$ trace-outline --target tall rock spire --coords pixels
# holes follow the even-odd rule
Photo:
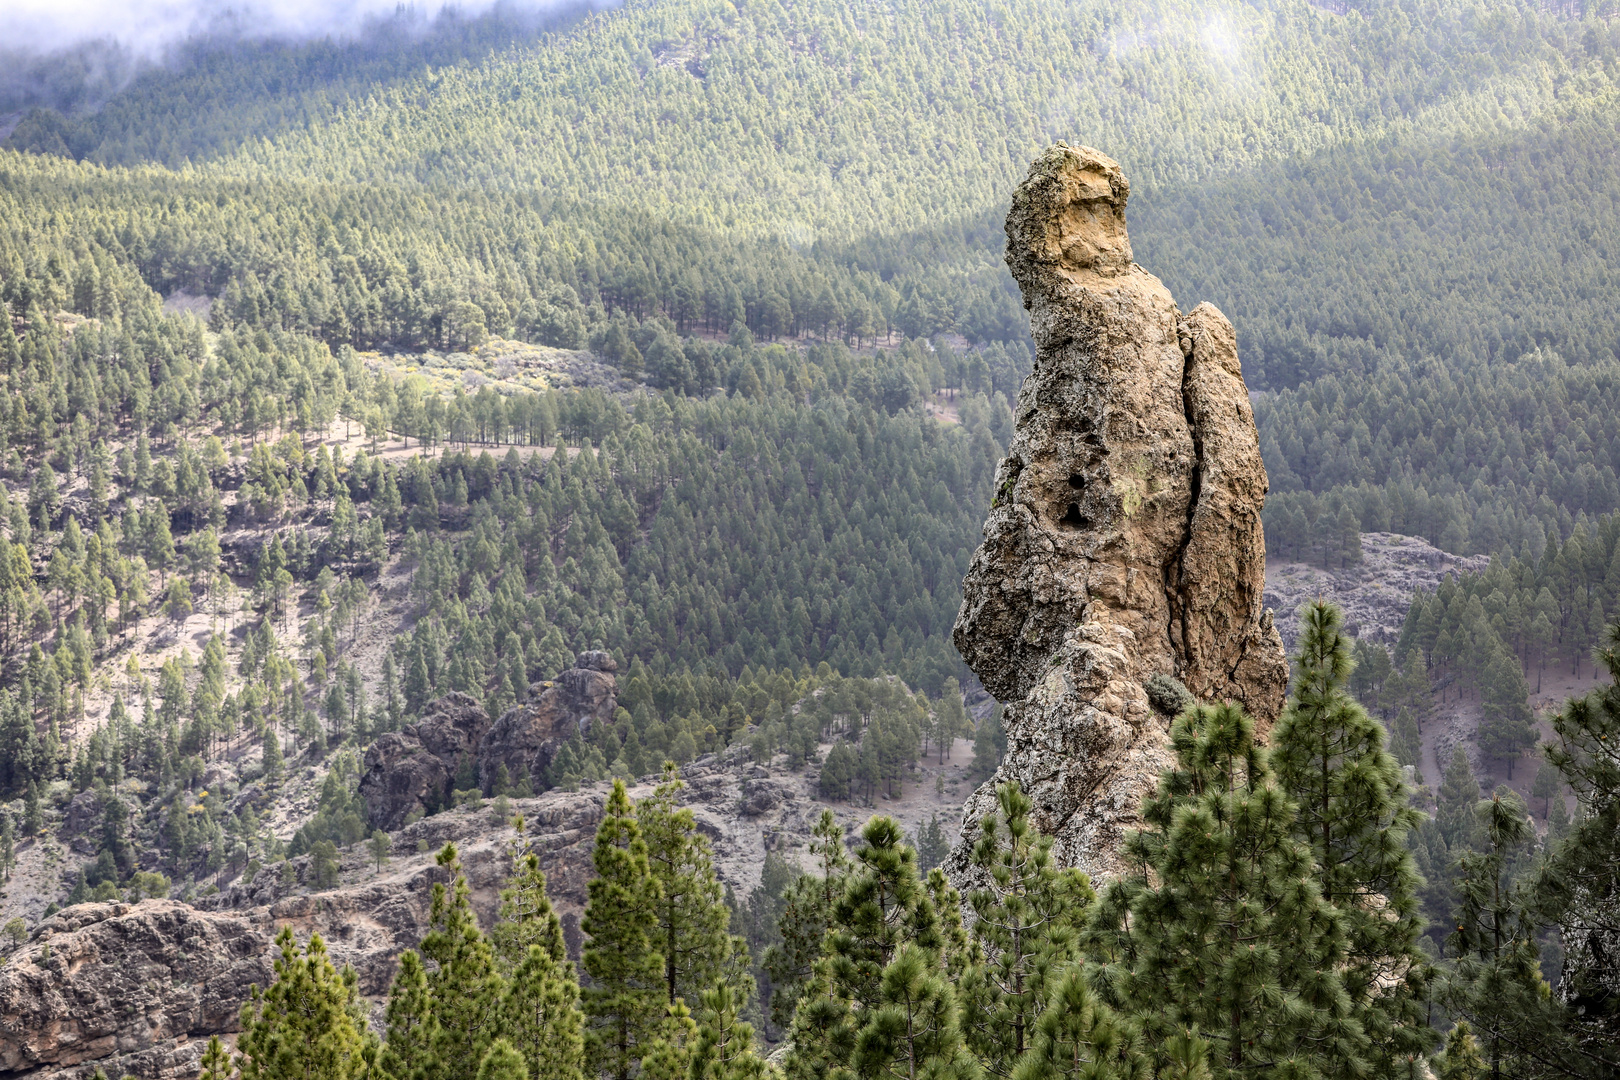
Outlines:
[[[967,577],[953,640],[986,688],[1006,705],[1007,756],[998,774],[967,801],[965,824],[994,808],[994,784],[1017,779],[1034,801],[1036,824],[1055,837],[1062,862],[1107,876],[1142,798],[1170,762],[1168,724],[1174,705],[1155,675],[1179,680],[1198,700],[1240,702],[1265,731],[1281,709],[1288,673],[1281,641],[1261,603],[1265,550],[1260,516],[1268,484],[1230,322],[1208,302],[1183,316],[1163,283],[1134,263],[1125,222],[1129,186],[1117,163],[1094,149],[1057,144],[1043,152],[1016,193],[1007,220],[1007,261],[1028,308],[1038,357],[1017,401],[1014,439],[997,472],[995,497]],[[954,877],[967,882],[966,850],[958,849],[948,866]]]

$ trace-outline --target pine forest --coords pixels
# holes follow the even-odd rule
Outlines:
[[[162,41],[41,29],[58,12],[0,14],[0,443],[0,1080],[1264,1080],[1606,1078],[1620,1073],[1620,1],[1244,0],[1221,2],[738,0],[350,5],[364,17],[266,0],[226,14],[182,3],[195,25]],[[1126,261],[1232,326],[1260,460],[1264,631],[1280,642],[1275,708],[1189,690],[1193,678],[1098,676],[1116,656],[1072,609],[1018,694],[1003,695],[971,649],[973,581],[1013,547],[994,528],[1018,507],[1030,433],[1070,424],[1041,380],[1062,347],[1016,266],[1014,221],[1053,143],[1106,155],[1128,187]],[[1078,857],[1059,731],[1038,732],[1039,683],[1155,727],[1153,754],[1087,750],[1139,770],[1107,857]],[[1046,542],[999,590],[1048,596],[1067,548]],[[253,30],[254,18],[283,8],[311,21],[300,31]],[[1049,632],[1032,614],[1008,649]]]

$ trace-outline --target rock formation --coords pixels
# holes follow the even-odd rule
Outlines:
[[[108,1076],[134,1075],[150,1080],[191,1080],[208,1037],[238,1032],[238,1014],[252,984],[267,986],[273,978],[274,935],[289,925],[302,945],[313,932],[323,935],[334,963],[355,968],[361,992],[376,1001],[387,993],[400,951],[417,946],[428,929],[433,885],[449,878],[433,857],[446,841],[456,841],[480,921],[491,926],[510,867],[511,831],[485,810],[437,813],[394,835],[396,859],[378,875],[360,844],[340,853],[343,878],[365,880],[311,894],[308,856],[293,859],[288,877],[271,869],[188,904],[172,900],[75,905],[44,921],[0,969],[0,1076],[20,1074],[55,1080],[88,1080],[98,1067]],[[579,942],[578,918],[591,868],[590,849],[606,790],[517,803],[531,824],[531,850],[538,852],[576,950]]]
[[[1346,632],[1362,641],[1396,645],[1415,591],[1433,592],[1445,578],[1486,571],[1491,559],[1487,556],[1457,556],[1435,547],[1422,538],[1384,532],[1361,533],[1362,560],[1346,566],[1329,567],[1271,559],[1266,568],[1265,604],[1277,611],[1277,627],[1287,648],[1292,648],[1299,634],[1298,611],[1308,601],[1322,596],[1339,606],[1344,614]]]
[[[85,904],[72,907],[41,924],[30,944],[12,955],[0,972],[0,1072],[31,1070],[58,1072],[86,1062],[99,1062],[110,1075],[173,1076],[194,1075],[201,1044],[189,1045],[186,1037],[195,1032],[236,1031],[238,1011],[252,984],[268,985],[274,975],[270,957],[273,932],[241,916],[199,912],[178,901],[151,900],[138,904]]]
[[[586,731],[592,723],[611,723],[616,707],[616,661],[605,651],[591,651],[579,654],[574,667],[563,672],[554,681],[537,683],[529,688],[530,701],[507,710],[484,737],[478,751],[479,779],[484,791],[493,791],[499,769],[504,766],[512,783],[523,777],[535,778],[544,773],[558,751],[572,735]]]
[[[1116,162],[1092,149],[1056,144],[1033,164],[1007,216],[1007,260],[1029,311],[1038,357],[1017,401],[1014,439],[997,472],[994,500],[967,577],[954,636],[957,647],[988,690],[1006,704],[1007,756],[997,775],[968,800],[963,822],[970,826],[994,806],[994,785],[1017,779],[1035,803],[1037,825],[1054,836],[1060,861],[1105,876],[1114,869],[1122,833],[1135,824],[1141,799],[1168,763],[1168,715],[1156,710],[1144,685],[1155,675],[1179,680],[1198,700],[1240,702],[1265,731],[1281,709],[1288,667],[1270,612],[1262,609],[1265,552],[1260,514],[1268,486],[1231,324],[1208,302],[1183,315],[1162,283],[1134,263],[1124,220],[1129,186]],[[963,847],[946,867],[960,885],[971,882]]]
[[[449,804],[461,762],[475,754],[490,724],[485,710],[470,695],[454,692],[431,703],[421,720],[399,732],[383,734],[366,752],[359,788],[371,825],[390,831],[400,828],[413,813],[427,814]]]
[[[579,653],[574,667],[562,672],[556,680],[536,683],[529,688],[530,702],[511,707],[493,725],[478,701],[463,693],[452,693],[431,703],[421,720],[399,732],[383,735],[367,751],[359,788],[372,826],[391,831],[402,827],[413,813],[428,814],[449,804],[459,775],[464,775],[465,785],[490,793],[503,766],[512,784],[528,776],[536,789],[542,786],[537,780],[566,740],[595,722],[612,722],[616,707],[616,661],[605,651]]]
[[[290,926],[301,944],[320,932],[335,964],[353,966],[376,1023],[401,950],[417,946],[428,929],[433,885],[449,878],[434,856],[447,841],[456,843],[478,919],[487,929],[495,920],[511,863],[510,813],[523,815],[528,848],[538,856],[569,947],[577,957],[583,939],[579,926],[591,876],[593,839],[611,786],[600,783],[511,800],[503,815],[493,806],[464,805],[422,818],[392,833],[392,855],[380,869],[364,844],[338,850],[338,886],[316,892],[308,854],[227,883],[188,905],[169,900],[77,905],[41,922],[30,939],[0,963],[0,1078],[26,1075],[29,1080],[90,1080],[97,1067],[112,1078],[130,1073],[148,1080],[193,1080],[208,1036],[236,1032],[238,1009],[251,983],[268,983],[278,930]],[[832,810],[851,837],[870,811],[857,805],[819,801],[816,770],[754,761],[746,748],[734,747],[683,765],[681,801],[713,846],[716,869],[725,886],[744,898],[758,885],[767,851],[804,851],[823,808]],[[915,836],[946,799],[919,783],[917,796],[889,808]],[[446,731],[481,714],[452,699],[428,710],[437,720],[428,740],[443,749],[459,746]],[[650,775],[630,785],[633,800],[650,796],[659,778]],[[967,767],[960,761],[938,768],[947,775]],[[607,675],[590,666],[572,670]]]

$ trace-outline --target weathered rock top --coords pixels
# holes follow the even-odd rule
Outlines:
[[[1288,668],[1270,613],[1263,610],[1264,544],[1260,515],[1268,485],[1231,323],[1208,302],[1182,315],[1164,284],[1133,261],[1124,215],[1130,187],[1116,162],[1096,150],[1058,143],[1035,160],[1007,215],[1007,260],[1029,311],[1038,358],[1017,399],[1014,438],[997,474],[994,500],[967,577],[954,637],[959,650],[989,691],[1007,704],[1008,755],[999,775],[968,802],[967,821],[975,820],[993,804],[993,784],[1016,778],[1035,799],[1038,824],[1059,837],[1058,852],[1071,864],[1104,872],[1141,799],[1166,763],[1168,718],[1153,713],[1142,685],[1155,675],[1178,679],[1200,700],[1240,702],[1265,731],[1282,707]],[[951,864],[961,873],[964,851]]]
[[[1014,277],[1027,292],[1031,284],[1053,275],[1073,281],[1088,273],[1105,277],[1136,269],[1125,223],[1125,211],[1130,186],[1116,161],[1088,147],[1070,147],[1059,142],[1033,163],[1025,182],[1015,193],[1007,221],[1007,262]]]

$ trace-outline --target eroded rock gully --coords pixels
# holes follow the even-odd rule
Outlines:
[[[1014,439],[997,472],[995,497],[967,577],[954,636],[959,651],[989,691],[1005,704],[1008,753],[998,774],[967,800],[965,826],[993,809],[995,784],[1017,779],[1035,803],[1037,825],[1054,836],[1060,861],[1103,877],[1115,871],[1123,831],[1135,825],[1140,801],[1169,763],[1168,716],[1156,711],[1143,684],[1157,673],[1177,678],[1200,700],[1242,703],[1265,731],[1281,709],[1288,665],[1269,611],[1263,610],[1264,552],[1261,513],[1268,484],[1231,324],[1208,302],[1183,315],[1162,282],[1134,263],[1124,218],[1129,186],[1117,163],[1093,149],[1059,144],[1048,149],[1032,166],[1007,215],[1007,261],[1028,308],[1038,357],[1017,401]],[[966,847],[959,847],[946,867],[960,886],[972,883]]]

